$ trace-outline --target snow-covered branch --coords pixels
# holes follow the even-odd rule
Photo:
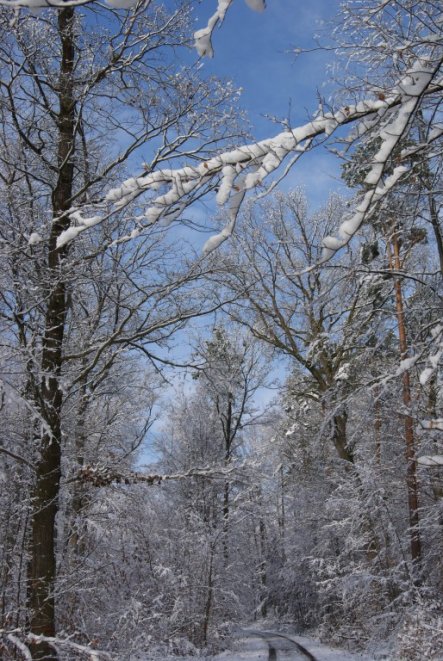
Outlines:
[[[434,62],[418,59],[394,89],[393,96],[400,100],[395,112],[387,114],[382,122],[378,133],[381,143],[378,151],[374,156],[371,167],[365,178],[365,183],[368,189],[356,210],[341,223],[338,233],[338,237],[326,237],[323,242],[323,261],[327,260],[339,249],[346,245],[359,229],[363,222],[369,218],[377,208],[377,204],[389,193],[408,170],[402,163],[393,169],[392,174],[383,180],[386,166],[400,140],[405,134],[409,124],[420,103],[422,97],[429,88],[435,76],[439,72],[442,61]]]
[[[129,471],[131,472],[122,473],[109,466],[97,464],[95,465],[86,465],[82,467],[78,474],[77,479],[81,481],[87,482],[97,487],[107,486],[111,484],[122,484],[127,485],[144,483],[150,485],[159,485],[167,481],[174,481],[186,479],[194,477],[211,478],[223,477],[239,468],[234,466],[226,467],[227,466],[217,467],[212,466],[200,468],[195,467],[183,472],[171,474],[147,474]]]
[[[0,629],[0,640],[3,639],[13,648],[19,651],[26,661],[33,659],[29,645],[36,646],[42,643],[48,643],[56,652],[58,649],[67,650],[80,654],[91,661],[110,660],[112,656],[106,652],[93,649],[92,647],[76,643],[68,638],[54,637],[34,634],[29,632],[24,632],[20,629],[15,629],[11,631]]]
[[[431,467],[443,467],[443,455],[425,455],[418,457],[417,462],[420,466]]]
[[[218,0],[217,9],[208,21],[206,27],[200,29],[194,33],[195,46],[199,55],[202,56],[213,57],[212,36],[215,29],[218,26],[222,23],[228,10],[232,4],[233,0]],[[259,11],[263,11],[265,8],[265,0],[245,0],[246,4],[252,9]]]
[[[440,37],[433,35],[428,56],[419,56],[402,75],[398,82],[383,94],[374,89],[374,96],[353,104],[344,105],[336,111],[327,112],[319,111],[309,122],[282,132],[271,138],[238,147],[194,164],[186,164],[178,168],[158,168],[158,163],[146,166],[146,172],[129,178],[110,190],[101,200],[91,204],[74,206],[68,211],[70,226],[57,238],[57,246],[63,247],[84,231],[103,222],[116,213],[120,212],[130,203],[147,195],[145,207],[135,219],[137,225],[129,235],[120,240],[131,240],[160,220],[165,225],[180,217],[187,206],[213,188],[218,186],[217,203],[227,208],[227,223],[220,233],[210,238],[204,247],[204,252],[211,252],[232,234],[245,193],[260,186],[280,169],[284,161],[292,167],[302,154],[346,125],[355,125],[349,139],[359,139],[369,132],[376,132],[381,143],[365,179],[366,191],[357,208],[344,218],[336,236],[327,236],[323,242],[322,262],[327,260],[350,241],[365,220],[370,219],[382,201],[408,174],[408,151],[403,152],[390,175],[386,177],[386,166],[407,131],[425,95],[442,90],[443,84],[440,73],[442,58],[438,50]],[[217,0],[216,7],[206,26],[195,33],[195,44],[200,56],[213,54],[211,39],[214,31],[223,21],[234,0]],[[86,0],[68,0],[67,4],[60,0],[0,0],[0,4],[19,7],[58,6],[85,4]],[[441,125],[430,126],[425,142],[414,148],[414,155],[424,152],[432,141],[441,135]],[[107,0],[113,7],[129,8],[135,4],[133,0]],[[262,11],[265,7],[265,0],[245,0],[251,9]]]
[[[247,191],[262,185],[267,178],[278,170],[288,155],[295,154],[300,156],[314,145],[314,139],[331,136],[338,128],[370,119],[378,122],[381,144],[365,180],[367,190],[359,206],[342,223],[337,237],[326,237],[324,241],[323,261],[328,259],[354,236],[363,222],[369,218],[378,204],[395,186],[408,170],[401,162],[388,177],[384,178],[385,166],[408,127],[424,95],[441,91],[443,83],[437,78],[442,62],[418,59],[387,96],[383,98],[369,99],[343,107],[335,112],[321,113],[305,124],[283,132],[271,138],[245,145],[217,155],[197,165],[186,165],[180,168],[150,171],[128,179],[108,192],[100,208],[95,207],[95,213],[88,215],[84,208],[70,209],[71,225],[58,239],[58,246],[63,246],[87,229],[101,222],[143,194],[151,194],[143,214],[137,217],[138,226],[137,235],[147,227],[161,220],[168,223],[179,216],[185,207],[205,191],[210,183],[218,185],[217,204],[228,207],[228,223],[221,233],[210,239],[204,247],[205,252],[214,249],[231,234],[244,195]],[[415,150],[425,152],[433,138],[430,131],[427,141]]]
[[[431,430],[443,431],[443,418],[438,418],[436,419],[435,419],[424,421],[423,420],[421,424],[424,429]]]
[[[16,9],[27,8],[34,10],[49,8],[61,8],[82,6],[87,4],[91,4],[96,0],[13,0],[0,0],[0,6]],[[111,7],[117,9],[129,9],[134,7],[138,4],[139,0],[106,0],[106,3]],[[145,0],[144,5],[149,4],[151,0]]]
[[[119,211],[142,194],[161,190],[160,194],[150,199],[143,216],[137,218],[140,225],[151,225],[160,220],[168,221],[180,213],[188,200],[198,195],[212,178],[219,181],[219,190],[216,198],[219,205],[224,205],[241,190],[245,192],[261,184],[265,178],[276,171],[288,154],[292,152],[304,152],[306,142],[324,134],[329,135],[339,126],[399,104],[397,96],[383,101],[378,100],[362,102],[353,107],[330,114],[322,115],[303,125],[281,133],[271,138],[245,145],[217,155],[195,166],[188,165],[177,169],[163,169],[145,173],[137,177],[131,177],[107,193],[105,201],[109,208],[108,214]],[[82,232],[104,220],[108,216],[104,214],[85,216],[81,208],[69,211],[73,224],[57,239],[60,248]],[[239,176],[248,170],[247,175]]]
[[[34,471],[35,470],[35,466],[26,459],[23,457],[1,446],[0,447],[0,453],[2,453],[14,459],[20,463],[23,463]]]
[[[218,4],[216,10],[209,20],[206,27],[196,31],[194,35],[195,41],[195,45],[199,55],[212,57],[213,53],[211,42],[212,34],[217,25],[221,24],[233,0],[217,0]],[[91,4],[97,0],[0,0],[0,6],[3,6],[16,9],[27,8],[34,10],[38,9],[51,8],[73,7]],[[145,7],[150,4],[152,0],[106,0],[107,5],[116,9],[131,9],[135,7],[139,4]],[[245,0],[246,4],[252,9],[259,11],[263,11],[266,5],[265,0]]]
[[[420,381],[421,385],[425,385],[436,371],[443,355],[443,324],[437,324],[433,330],[432,328],[431,335],[435,349],[433,354],[429,356],[428,360],[429,366],[424,369],[420,375]]]

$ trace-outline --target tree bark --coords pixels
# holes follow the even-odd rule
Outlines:
[[[346,428],[348,416],[347,412],[345,410],[344,412],[333,416],[332,424],[333,428],[332,433],[332,439],[335,447],[340,458],[353,464],[354,460],[353,448],[348,446]]]
[[[426,193],[429,209],[430,222],[434,233],[439,261],[440,272],[443,276],[443,238],[439,218],[439,213],[433,188],[430,168],[426,164],[424,171],[424,173],[421,180],[427,192]],[[419,137],[421,142],[426,141],[426,135],[425,124],[423,114],[423,110],[419,109],[417,113],[417,117],[419,120],[418,129],[419,127]]]
[[[227,566],[229,561],[229,550],[228,533],[230,509],[230,484],[227,478],[224,485],[223,504],[223,551],[225,566]],[[228,396],[226,420],[224,427],[225,453],[224,459],[226,468],[230,464],[232,456],[232,396],[230,392]]]
[[[278,526],[280,535],[281,543],[284,552],[285,550],[286,522],[285,501],[285,486],[283,470],[283,465],[280,465],[279,472],[279,481],[280,479],[279,488],[279,500],[277,506],[277,511],[280,510],[278,513]]]
[[[422,554],[419,527],[419,506],[417,472],[414,432],[414,422],[410,412],[412,403],[410,377],[409,371],[405,370],[402,375],[402,397],[405,410],[404,420],[405,440],[406,445],[405,454],[407,462],[407,471],[406,480],[407,484],[410,531],[410,545],[412,562],[420,566]],[[408,356],[408,349],[402,287],[400,279],[395,278],[394,284],[397,322],[399,338],[400,356],[401,360],[405,360]],[[391,242],[392,248],[388,244],[390,265],[393,270],[400,271],[401,267],[399,239],[397,232],[394,232]]]
[[[429,477],[435,501],[437,502],[443,498],[443,470],[440,468],[435,468],[431,471],[429,471]],[[429,385],[428,404],[428,413],[431,418],[438,418],[437,405],[438,391],[437,378],[435,372],[431,378]],[[436,438],[434,438],[434,450],[435,454],[439,454],[439,444]],[[443,513],[440,518],[440,523],[443,524]]]
[[[433,229],[436,242],[439,261],[440,271],[443,277],[443,239],[439,221],[439,216],[436,203],[435,198],[431,190],[428,193],[429,210],[431,223]]]
[[[74,9],[69,7],[60,11],[58,17],[58,28],[61,45],[61,54],[59,84],[58,147],[57,159],[58,175],[52,195],[53,222],[49,242],[47,270],[49,293],[45,318],[45,328],[42,345],[41,363],[40,410],[44,425],[40,440],[40,459],[37,467],[35,488],[32,503],[32,544],[29,583],[30,628],[33,633],[48,636],[56,636],[55,597],[56,567],[56,521],[59,505],[62,433],[61,421],[63,398],[60,382],[63,358],[63,344],[67,309],[66,286],[62,271],[67,248],[57,249],[57,239],[70,221],[64,214],[69,209],[73,188],[73,161],[75,122],[75,110],[73,74],[75,48],[73,27],[74,21]],[[44,643],[32,646],[33,659],[56,659],[57,655],[52,647]]]
[[[214,554],[215,550],[212,542],[210,546],[210,551],[208,572],[207,587],[206,600],[204,610],[204,614],[202,636],[202,641],[204,646],[206,646],[208,641],[208,636],[209,626],[211,615],[212,610],[213,594],[213,572]]]
[[[261,590],[260,603],[260,613],[261,617],[266,617],[268,612],[267,597],[267,593],[268,589],[267,584],[267,571],[266,548],[267,544],[266,535],[266,527],[262,516],[260,516],[259,521],[260,547],[259,579],[260,579]]]

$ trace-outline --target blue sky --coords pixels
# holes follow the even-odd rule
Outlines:
[[[331,31],[329,21],[338,13],[339,0],[311,0],[307,3],[296,0],[268,0],[266,12],[258,13],[250,10],[243,0],[235,0],[232,5],[221,28],[216,30],[213,41],[215,55],[213,59],[204,58],[203,63],[205,73],[231,79],[235,84],[243,89],[241,104],[248,113],[254,137],[258,139],[269,137],[281,130],[280,126],[273,123],[267,116],[290,121],[293,126],[304,123],[318,106],[318,92],[326,98],[333,88],[326,83],[330,77],[327,66],[331,61],[331,52],[318,51],[297,56],[290,52],[295,48],[309,48],[316,45],[314,38],[316,34],[323,35],[325,42]],[[339,165],[336,159],[323,150],[318,151],[302,159],[281,187],[287,189],[300,184],[305,185],[307,194],[314,207],[324,203],[329,190],[335,190],[341,186],[339,180]],[[195,13],[196,29],[203,26],[216,7],[216,0],[204,0]]]
[[[216,30],[214,40],[215,58],[204,60],[207,72],[230,78],[244,90],[243,100],[259,133],[265,132],[257,137],[265,137],[266,129],[260,115],[267,114],[288,117],[289,102],[292,101],[291,114],[295,121],[306,119],[308,111],[316,107],[316,90],[321,89],[326,77],[326,67],[331,57],[331,53],[317,52],[296,57],[289,51],[296,47],[307,48],[314,46],[314,35],[326,29],[325,23],[336,14],[340,3],[336,0],[312,0],[308,3],[295,0],[268,0],[267,10],[262,13],[251,11],[243,0],[234,0],[222,26]],[[216,0],[205,0],[196,12],[196,27],[202,27],[216,5]]]
[[[258,140],[271,137],[282,130],[281,124],[272,122],[272,118],[287,121],[293,126],[303,124],[310,119],[318,106],[318,94],[327,99],[333,89],[330,78],[331,51],[318,50],[295,56],[294,48],[310,49],[317,46],[316,35],[326,44],[331,34],[331,22],[339,10],[340,0],[311,0],[305,3],[298,0],[267,0],[267,9],[260,13],[251,10],[243,0],[234,0],[223,23],[213,34],[214,58],[202,58],[201,63],[203,73],[232,81],[243,90],[239,106],[247,112],[253,138]],[[324,148],[318,148],[306,154],[279,185],[280,190],[289,190],[303,185],[312,210],[323,206],[331,191],[346,191],[340,177],[340,162]],[[206,198],[186,211],[186,217],[207,226],[207,232],[193,234],[191,241],[195,248],[200,249],[209,236],[218,231],[209,220],[215,216],[216,208],[213,198]],[[195,8],[195,30],[203,28],[217,7],[217,0],[202,0]],[[186,230],[176,227],[177,233],[189,236]]]
[[[296,0],[268,0],[266,12],[260,13],[252,12],[242,0],[235,0],[220,29],[216,30],[213,41],[215,55],[213,59],[202,59],[204,75],[213,75],[230,80],[243,89],[240,105],[248,114],[254,139],[263,139],[281,131],[281,126],[273,123],[266,115],[289,120],[293,126],[307,121],[318,106],[317,92],[326,98],[332,86],[325,86],[328,76],[327,67],[331,60],[331,53],[319,51],[295,57],[290,51],[295,48],[308,48],[315,45],[314,35],[325,30],[325,41],[329,30],[325,24],[338,12],[339,0],[311,0],[307,3]],[[320,206],[326,201],[328,194],[341,188],[339,161],[323,149],[318,149],[305,155],[279,186],[285,190],[304,184],[312,208]],[[204,0],[195,11],[195,30],[203,27],[216,8],[217,0]],[[212,199],[207,199],[186,212],[188,216],[200,221],[215,214],[215,206]],[[149,446],[149,441],[155,439],[162,424],[161,420],[152,427],[144,452],[140,455],[140,463],[154,460],[156,455]],[[275,391],[263,388],[257,393],[256,405],[264,408],[275,395]],[[192,242],[197,249],[212,233],[209,229],[209,234],[193,235]],[[182,334],[177,340],[176,352],[178,356],[189,351],[179,344],[186,338]],[[186,385],[185,374],[179,372],[173,377],[174,383]],[[273,376],[284,378],[284,367],[279,363]],[[205,323],[211,324],[211,319],[194,325],[194,332],[201,331]],[[174,231],[180,232],[179,226]]]

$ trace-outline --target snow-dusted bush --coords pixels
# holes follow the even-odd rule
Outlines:
[[[395,659],[406,661],[438,660],[443,658],[443,612],[442,605],[434,601],[429,602],[423,601],[407,612],[398,635],[395,655]]]

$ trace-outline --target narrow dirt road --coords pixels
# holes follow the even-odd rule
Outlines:
[[[237,641],[235,651],[230,657],[229,652],[222,653],[221,657],[235,661],[318,661],[317,657],[313,655],[301,644],[288,635],[277,632],[250,629],[239,630],[235,636]]]

